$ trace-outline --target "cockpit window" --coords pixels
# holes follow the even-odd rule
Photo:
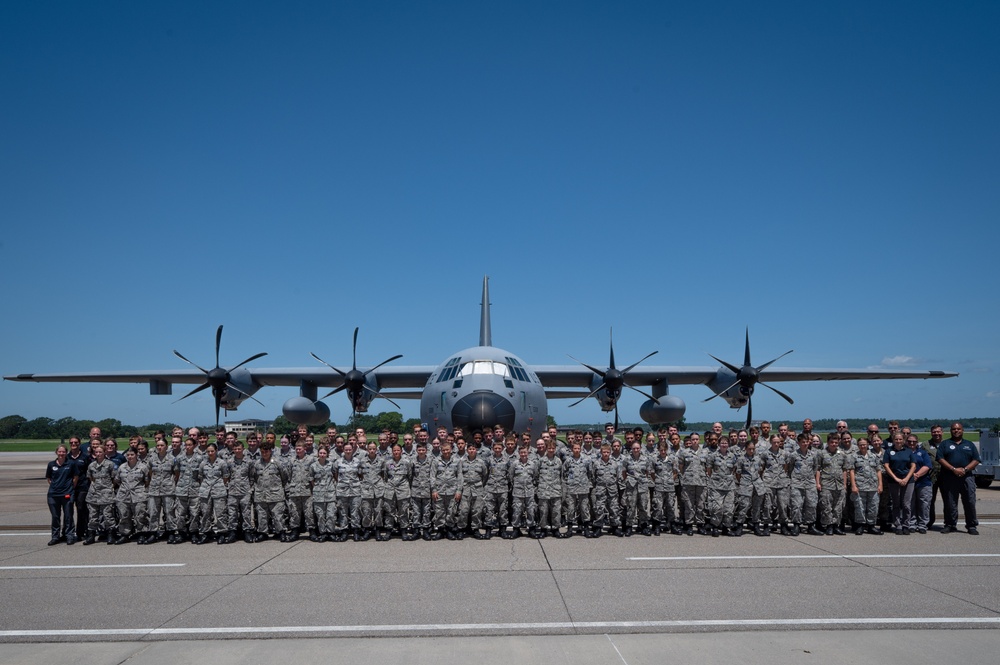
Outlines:
[[[509,375],[508,367],[501,362],[488,361],[472,361],[463,363],[459,372],[459,376],[466,377],[474,374],[483,375],[491,374],[507,378]]]
[[[455,377],[459,370],[460,357],[455,357],[448,361],[443,368],[438,379],[438,382],[450,381]]]
[[[510,357],[505,357],[509,364],[511,373],[517,380],[525,382],[530,382],[527,372],[523,368],[521,364],[514,358]]]

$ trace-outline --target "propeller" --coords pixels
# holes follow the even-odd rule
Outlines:
[[[749,335],[747,327],[746,334],[744,363],[742,367],[737,367],[710,354],[708,355],[736,374],[736,381],[728,387],[703,401],[706,402],[722,395],[739,384],[741,393],[747,396],[748,402],[748,411],[746,427],[749,428],[752,420],[752,396],[755,385],[759,384],[771,390],[791,404],[795,404],[789,396],[761,381],[760,373],[776,361],[791,353],[793,349],[788,351],[760,366],[754,367],[751,362]]]
[[[176,403],[208,388],[212,389],[215,402],[216,427],[218,427],[221,401],[227,387],[252,399],[259,404],[264,405],[258,400],[231,383],[231,372],[240,367],[252,361],[267,355],[267,353],[259,353],[250,357],[238,364],[228,369],[222,368],[219,364],[219,358],[223,326],[219,325],[216,336],[215,353],[216,364],[212,370],[207,370],[188,359],[176,350],[172,351],[177,357],[200,370],[206,375],[207,381],[174,402]]]
[[[320,398],[322,400],[346,389],[350,398],[352,406],[352,419],[356,413],[357,401],[365,391],[371,392],[376,397],[385,399],[398,408],[401,408],[397,403],[385,395],[371,388],[366,382],[367,376],[378,368],[403,356],[399,354],[385,360],[364,372],[357,369],[356,356],[356,351],[359,328],[355,327],[352,352],[353,356],[351,371],[345,372],[329,364],[314,353],[310,352],[313,358],[320,362],[339,374],[344,380],[343,384]]]
[[[572,407],[595,395],[602,390],[606,391],[608,398],[614,400],[615,408],[615,430],[618,429],[619,416],[618,411],[618,399],[621,395],[623,388],[628,388],[658,403],[660,401],[651,395],[628,384],[625,380],[629,371],[658,352],[656,351],[650,353],[640,360],[623,369],[617,369],[615,362],[613,343],[613,328],[609,331],[610,349],[610,356],[608,369],[603,371],[571,356],[569,357],[590,370],[603,379],[601,385],[591,393],[570,405]]]

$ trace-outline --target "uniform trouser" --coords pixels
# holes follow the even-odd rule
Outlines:
[[[813,524],[816,522],[816,517],[818,498],[818,491],[814,484],[806,487],[792,487],[790,491],[791,497],[791,522],[798,525]]]
[[[843,486],[838,483],[828,487],[824,486],[820,492],[821,522],[824,527],[839,525],[845,499]]]
[[[432,511],[433,503],[431,498],[427,497],[412,497],[410,498],[412,520],[415,526],[420,529],[430,529],[432,522]]]
[[[371,497],[362,497],[359,508],[360,512],[361,527],[365,529],[375,528],[378,523],[378,517],[377,512],[381,504],[381,498]]]
[[[626,517],[625,522],[627,526],[640,526],[645,525],[651,520],[651,514],[648,488],[641,485],[635,486],[627,486],[625,490],[624,500],[626,512]]]
[[[591,519],[590,500],[590,494],[588,492],[576,494],[567,494],[566,498],[567,512],[565,515],[565,520],[567,525],[581,526],[589,523]]]
[[[89,509],[87,501],[88,489],[83,489],[77,488],[74,494],[74,500],[76,516],[75,518],[76,532],[77,539],[83,539],[86,534],[87,526],[89,522]]]
[[[708,492],[708,512],[712,526],[728,528],[732,526],[735,508],[734,503],[735,494],[733,490],[727,490],[710,488]]]
[[[87,525],[88,531],[99,532],[108,532],[116,530],[114,514],[114,508],[112,503],[94,503],[92,502],[88,504],[89,514],[89,520]]]
[[[913,497],[914,483],[910,482],[902,486],[898,483],[890,479],[888,486],[892,507],[892,525],[894,529],[898,529],[909,526]]]
[[[892,516],[890,493],[887,488],[887,487],[879,497],[879,522],[880,522],[886,525],[891,525]]]
[[[234,495],[230,494],[227,498],[227,512],[229,529],[234,531],[242,529],[245,534],[253,529],[253,514],[251,498],[250,494],[240,495]]]
[[[790,487],[766,487],[765,492],[765,516],[773,519],[776,525],[783,526],[787,524],[789,516],[789,511],[791,494]]]
[[[679,483],[675,484],[673,489],[674,495],[674,505],[676,505],[677,513],[677,521],[681,523],[686,523],[686,512],[684,505],[682,486]]]
[[[75,530],[73,511],[74,505],[72,493],[69,495],[47,495],[47,501],[51,516],[51,530],[52,538],[57,539],[64,536],[75,539],[76,535]]]
[[[455,500],[453,492],[448,492],[442,493],[438,492],[438,499],[434,500],[434,526],[437,529],[450,528],[455,528],[458,506],[458,502]]]
[[[310,531],[315,529],[315,524],[313,512],[313,501],[311,495],[305,496],[291,496],[286,499],[288,511],[288,525],[290,530],[295,531],[301,531],[303,526]]]
[[[659,524],[667,526],[671,526],[675,519],[674,496],[674,487],[664,490],[654,490],[652,498],[652,519]]]
[[[486,508],[486,494],[480,489],[478,494],[474,495],[467,492],[463,494],[457,509],[457,528],[463,528],[468,527],[474,530],[477,530],[483,527]]]
[[[512,499],[512,526],[516,528],[526,527],[532,529],[535,525],[535,513],[536,509],[535,502],[535,498],[533,495],[524,497],[515,495]]]
[[[337,530],[355,529],[356,530],[361,528],[361,510],[362,500],[360,496],[337,496]]]
[[[257,531],[263,534],[271,532],[276,533],[281,533],[285,531],[286,504],[284,500],[277,501],[256,501],[257,515]]]
[[[914,488],[911,506],[911,514],[908,527],[913,528],[927,529],[930,519],[930,503],[933,491],[933,487],[929,484],[925,486],[915,486]]]
[[[146,498],[138,501],[117,500],[116,505],[119,516],[118,531],[120,535],[127,536],[133,533],[145,531],[148,524],[146,508],[147,504]]]
[[[976,489],[973,476],[969,474],[961,478],[957,477],[949,471],[942,470],[941,483],[941,490],[944,506],[944,525],[953,527],[957,526],[958,516],[958,501],[960,497],[965,518],[965,523],[967,528],[978,526],[976,510]]]
[[[493,528],[502,528],[509,524],[508,497],[507,492],[487,492],[485,499],[486,526]]]
[[[751,524],[756,525],[760,523],[761,514],[761,510],[763,503],[763,497],[755,491],[749,494],[738,494],[736,497],[736,507],[734,521],[735,525],[741,527],[749,520]]]
[[[617,487],[598,486],[593,489],[594,495],[594,523],[599,529],[606,524],[612,527],[617,527],[620,522],[620,506],[617,495]]]
[[[689,526],[696,525],[700,527],[704,526],[704,508],[707,496],[707,487],[698,485],[682,485],[684,509],[686,520],[685,524]]]
[[[557,530],[560,528],[561,516],[562,498],[560,497],[542,498],[537,498],[538,514],[539,514],[538,525],[541,528],[547,529],[551,528]]]
[[[932,489],[932,493],[929,506],[929,518],[927,528],[929,529],[936,523],[936,504],[940,488],[940,479],[933,480]]]
[[[213,497],[203,497],[199,499],[199,513],[201,519],[199,533],[206,534],[212,531],[228,531],[229,527],[227,501],[227,497]]]
[[[382,505],[383,515],[383,526],[388,529],[396,529],[400,530],[409,529],[411,524],[410,515],[411,498],[384,497]]]
[[[328,535],[334,533],[336,522],[336,501],[319,501],[314,499],[312,503],[312,508],[315,527],[319,534]]]
[[[195,532],[199,523],[198,515],[199,505],[197,497],[190,497],[185,495],[175,496],[174,504],[175,510],[175,521],[176,529],[183,532]]]
[[[383,526],[383,518],[385,511],[384,504],[385,502],[383,496],[379,495],[371,499],[371,527],[380,528]],[[362,508],[364,511],[364,502]],[[368,499],[363,500],[367,501]]]
[[[147,500],[148,522],[150,531],[174,531],[176,528],[174,498],[172,495],[164,496],[154,496],[150,495]]]
[[[857,526],[863,526],[872,527],[877,523],[878,519],[880,500],[879,493],[875,490],[863,490],[851,494],[855,514],[854,521]]]
[[[853,523],[854,510],[852,503],[849,498],[851,494],[849,481],[845,481],[845,500],[842,511],[841,524],[849,524]]]

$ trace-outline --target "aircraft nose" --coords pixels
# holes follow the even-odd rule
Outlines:
[[[485,391],[470,394],[464,397],[455,404],[452,411],[452,422],[454,426],[460,427],[467,432],[478,430],[491,429],[498,424],[503,426],[507,432],[513,430],[515,421],[515,410],[513,404],[502,396],[492,392]]]

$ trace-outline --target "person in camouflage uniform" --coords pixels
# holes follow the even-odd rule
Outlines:
[[[581,443],[575,436],[571,449],[571,455],[563,462],[563,475],[566,493],[568,510],[566,517],[567,530],[564,537],[570,537],[575,532],[591,538],[591,517],[590,494],[593,487],[593,479],[592,458],[584,456]]]
[[[550,438],[545,441],[545,454],[539,457],[536,461],[538,468],[538,477],[536,495],[536,502],[539,518],[534,535],[538,538],[543,538],[549,535],[559,536],[560,532],[562,501],[563,494],[562,479],[562,460],[557,457],[556,452],[557,446],[556,441]]]
[[[427,437],[427,432],[420,432],[423,436],[418,438],[416,457],[413,460],[413,464],[411,480],[411,517],[423,540],[429,540],[433,537],[431,529],[433,509],[432,492],[432,460],[428,455],[426,441],[421,441]]]
[[[674,506],[676,474],[674,470],[674,456],[669,453],[669,444],[661,441],[658,445],[658,453],[653,462],[654,483],[652,501],[653,534],[658,536],[665,530],[669,530],[673,533],[679,534],[680,530],[675,522],[675,510]]]
[[[391,458],[385,462],[385,487],[383,497],[383,526],[386,534],[381,538],[388,541],[394,530],[398,532],[402,540],[407,541],[415,540],[416,536],[411,527],[410,516],[411,494],[411,483],[413,463],[411,458],[405,454],[401,445],[397,443],[391,446]]]
[[[840,448],[840,438],[838,434],[833,433],[828,436],[828,445],[820,454],[820,476],[821,490],[820,494],[821,522],[828,535],[846,535],[840,527],[840,518],[843,510],[845,478],[849,469],[849,462],[847,454]]]
[[[870,445],[867,439],[861,438],[858,442],[858,452],[853,458],[849,474],[852,501],[855,511],[855,535],[861,535],[866,531],[874,535],[881,535],[882,531],[877,525],[879,506],[879,497],[883,491],[882,475],[883,471],[881,459],[870,451]]]
[[[201,518],[198,535],[191,541],[195,544],[204,544],[211,536],[214,529],[217,544],[223,544],[228,530],[227,486],[230,473],[228,463],[219,458],[216,444],[208,444],[206,455],[196,472],[199,480],[199,513]]]
[[[708,499],[707,499],[711,533],[712,537],[719,537],[721,528],[722,535],[731,535],[735,505],[735,477],[737,461],[737,455],[731,451],[728,437],[723,437],[719,442],[717,450],[708,456],[707,473],[709,477]]]
[[[239,532],[242,528],[244,542],[249,543],[254,542],[255,536],[253,521],[253,506],[252,501],[253,485],[252,478],[254,463],[247,455],[241,442],[237,440],[232,449],[233,457],[230,463],[230,478],[227,487],[227,503],[226,507],[229,530],[226,536],[226,544],[235,542]]]
[[[704,519],[704,509],[708,480],[705,470],[708,462],[708,452],[699,449],[700,439],[699,434],[692,434],[689,440],[689,447],[681,450],[677,456],[677,466],[681,479],[684,503],[685,522],[685,531],[688,536],[692,535],[696,526],[699,534],[706,535]]]
[[[318,538],[313,511],[312,485],[312,476],[311,465],[315,460],[307,454],[305,437],[301,437],[296,443],[294,450],[294,457],[285,464],[288,475],[285,491],[286,491],[287,518],[288,528],[281,542],[293,542],[301,536],[303,527],[311,538]]]
[[[511,466],[512,519],[512,537],[518,537],[522,527],[526,527],[530,535],[535,535],[535,498],[538,481],[538,468],[536,460],[530,459],[528,446],[520,446],[518,450],[518,459]]]
[[[334,473],[334,463],[330,461],[330,450],[328,446],[324,445],[317,450],[316,458],[309,466],[312,500],[313,518],[315,526],[315,533],[310,533],[310,540],[314,542],[324,542],[333,537],[336,524],[336,483]]]
[[[103,445],[92,445],[90,451],[93,459],[87,469],[87,474],[90,481],[90,487],[87,497],[89,512],[89,518],[87,536],[82,544],[87,545],[94,544],[98,538],[106,538],[108,544],[112,544],[116,537],[116,527],[114,515],[114,490],[115,464],[106,458],[106,454]]]
[[[354,455],[354,446],[350,443],[345,444],[343,457],[336,462],[335,466],[338,521],[335,540],[341,542],[347,539],[349,528],[355,542],[359,542],[363,539],[361,513],[361,467],[360,460]]]
[[[286,532],[286,505],[285,486],[288,481],[288,473],[286,466],[274,457],[274,447],[266,444],[261,447],[261,459],[254,463],[252,474],[252,480],[254,488],[254,500],[257,511],[257,525],[255,541],[259,542],[266,539],[271,532],[280,538]]]
[[[148,491],[148,534],[138,540],[139,544],[151,544],[156,542],[166,534],[175,531],[175,516],[174,497],[176,477],[176,467],[174,458],[168,454],[166,440],[160,439],[156,442],[154,454],[148,456],[147,461],[150,471],[150,483]],[[179,443],[181,437],[176,437]]]
[[[489,467],[484,457],[479,456],[478,446],[474,441],[467,444],[465,458],[460,461],[464,489],[458,508],[457,529],[462,530],[468,529],[473,537],[480,540],[487,539],[491,536],[489,527],[483,532],[487,492],[487,484],[489,473]]]
[[[446,441],[440,446],[440,456],[431,460],[431,482],[432,498],[434,502],[434,531],[432,535],[432,540],[439,540],[443,533],[450,540],[459,540],[464,537],[456,528],[456,522],[458,503],[461,499],[464,487],[461,466],[458,460],[452,455],[452,447],[450,442]]]
[[[618,485],[623,473],[619,462],[611,457],[612,445],[603,442],[600,449],[602,457],[593,465],[594,479],[594,528],[592,533],[593,537],[600,537],[606,523],[613,535],[622,536],[620,512],[620,504],[618,500]]]
[[[133,534],[143,532],[147,525],[147,490],[149,483],[149,469],[147,465],[138,461],[136,451],[130,447],[125,453],[126,463],[116,469],[114,479],[117,488],[115,504],[119,515],[118,534],[115,544],[123,544],[129,541]]]
[[[766,491],[763,513],[766,522],[773,518],[782,535],[788,535],[790,532],[788,528],[791,480],[789,474],[791,462],[783,447],[784,439],[779,433],[770,437],[770,448],[759,455],[763,470],[763,479]],[[770,531],[769,525],[765,524],[764,531]]]
[[[820,453],[811,447],[812,436],[803,432],[797,436],[798,449],[790,455],[791,471],[791,535],[796,536],[803,530],[812,535],[822,535],[816,525],[816,517],[820,484],[819,475]]]
[[[742,535],[744,525],[748,524],[757,536],[769,536],[769,531],[765,531],[761,523],[761,511],[766,490],[762,478],[761,460],[756,454],[756,443],[750,439],[746,445],[744,453],[738,457],[736,468],[737,489],[734,533],[735,537]]]
[[[511,486],[511,473],[513,461],[505,454],[503,442],[497,441],[492,444],[493,454],[485,460],[488,466],[487,483],[485,488],[486,494],[486,537],[490,538],[493,529],[498,529],[498,533],[504,538],[508,537],[510,533],[507,529],[509,518],[508,500]]]
[[[628,537],[632,535],[633,529],[637,529],[647,536],[652,534],[649,488],[651,484],[652,466],[652,460],[643,454],[642,445],[631,434],[629,455],[622,464],[622,470],[625,481],[624,502],[626,511],[624,536]]]

